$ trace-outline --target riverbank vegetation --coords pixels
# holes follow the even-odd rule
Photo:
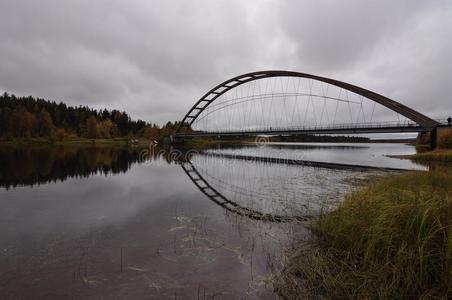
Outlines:
[[[452,149],[439,149],[437,150],[419,153],[406,157],[415,161],[422,162],[448,162],[446,163],[452,162]]]
[[[28,97],[19,97],[5,93],[0,96],[0,142],[13,142],[17,143],[32,142],[72,142],[76,141],[82,142],[86,139],[107,139],[112,140],[120,138],[145,138],[149,140],[160,140],[172,133],[178,124],[169,122],[163,127],[140,120],[135,121],[125,112],[117,110],[97,110],[84,106],[72,107],[61,102],[57,103],[38,98]]]
[[[437,150],[429,151],[421,151],[415,154],[409,155],[389,155],[389,157],[404,159],[409,159],[420,163],[429,165],[435,163],[448,163],[452,162],[452,149],[435,149]]]
[[[395,298],[452,298],[452,169],[445,168],[440,170],[425,172],[419,172],[383,178],[371,185],[350,195],[335,211],[323,214],[310,225],[314,238],[314,244],[307,248],[303,247],[290,259],[287,269],[283,272],[282,283],[277,286],[277,292],[283,297],[288,299],[309,297],[313,295],[334,298],[386,299]]]
[[[448,130],[441,132],[440,133],[438,139],[438,147],[442,149],[452,149],[452,130],[450,127],[449,130]]]

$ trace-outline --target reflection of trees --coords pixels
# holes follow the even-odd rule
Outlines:
[[[135,148],[87,146],[81,147],[53,146],[55,147],[0,147],[0,186],[8,188],[23,185],[31,185],[49,182],[49,181],[64,180],[73,177],[87,177],[91,175],[99,173],[104,174],[114,174],[125,172],[130,168],[131,164],[138,161],[140,149]]]

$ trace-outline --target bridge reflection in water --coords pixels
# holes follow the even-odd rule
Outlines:
[[[393,171],[393,170],[370,167],[310,162],[294,159],[255,157],[243,155],[233,155],[203,152],[191,154],[178,161],[186,174],[196,187],[213,202],[222,207],[228,212],[255,220],[259,220],[267,222],[302,222],[317,214],[322,210],[328,210],[335,206],[342,197],[368,178],[372,176]]]
[[[159,161],[180,164],[183,170],[198,189],[216,204],[233,214],[267,222],[302,222],[320,210],[334,204],[340,196],[350,191],[357,181],[365,179],[369,176],[383,172],[380,168],[303,160],[302,156],[297,158],[293,153],[307,153],[311,151],[320,151],[328,146],[304,145],[268,145],[265,149],[256,147],[243,146],[207,150],[203,152],[149,149],[129,148],[93,147],[75,148],[71,147],[11,148],[6,147],[1,149],[2,172],[0,172],[0,186],[8,188],[19,186],[36,185],[78,177],[87,177],[97,174],[115,174],[127,172],[133,163],[142,163],[149,158],[154,163]],[[331,151],[357,153],[367,147],[352,145],[330,145]],[[260,157],[256,155],[255,149],[261,149]]]
[[[191,162],[181,164],[183,169],[195,185],[209,198],[214,202],[230,212],[241,216],[245,216],[252,219],[265,221],[276,222],[283,222],[304,221],[308,218],[305,216],[291,216],[277,215],[269,213],[264,213],[242,206],[235,202],[228,199],[221,193],[211,185],[204,178],[194,166]]]

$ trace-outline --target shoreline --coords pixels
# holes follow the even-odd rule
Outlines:
[[[140,139],[136,142],[132,143],[126,138],[99,139],[89,139],[85,138],[65,140],[60,141],[43,138],[32,138],[28,139],[1,140],[0,141],[0,146],[87,146],[91,145],[98,146],[109,146],[107,145],[116,146],[148,146],[151,142],[150,140]]]
[[[301,241],[288,251],[289,256],[283,269],[276,277],[275,292],[284,299],[301,299],[312,296],[330,298],[382,298],[429,297],[446,298],[452,296],[452,279],[449,274],[452,270],[452,221],[450,214],[452,207],[452,168],[447,165],[427,172],[412,172],[385,177],[378,177],[377,180],[347,195],[334,211],[322,213],[306,227],[313,233],[309,241]],[[434,163],[451,161],[452,149],[442,149],[411,155],[394,155],[389,157]]]
[[[412,160],[416,162],[427,162],[425,163],[432,162],[432,163],[439,162],[452,162],[452,149],[435,149],[435,150],[418,153],[410,155],[387,155],[388,157],[402,159],[407,159]]]

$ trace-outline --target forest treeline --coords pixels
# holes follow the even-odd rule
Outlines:
[[[4,139],[25,138],[32,138],[39,137],[59,140],[63,140],[67,138],[93,138],[142,137],[155,140],[159,140],[165,136],[169,135],[176,127],[178,123],[169,122],[162,127],[142,120],[133,120],[126,112],[117,110],[100,110],[92,109],[86,106],[69,106],[61,102],[59,103],[29,96],[27,97],[19,97],[5,92],[0,97],[0,138]]]

